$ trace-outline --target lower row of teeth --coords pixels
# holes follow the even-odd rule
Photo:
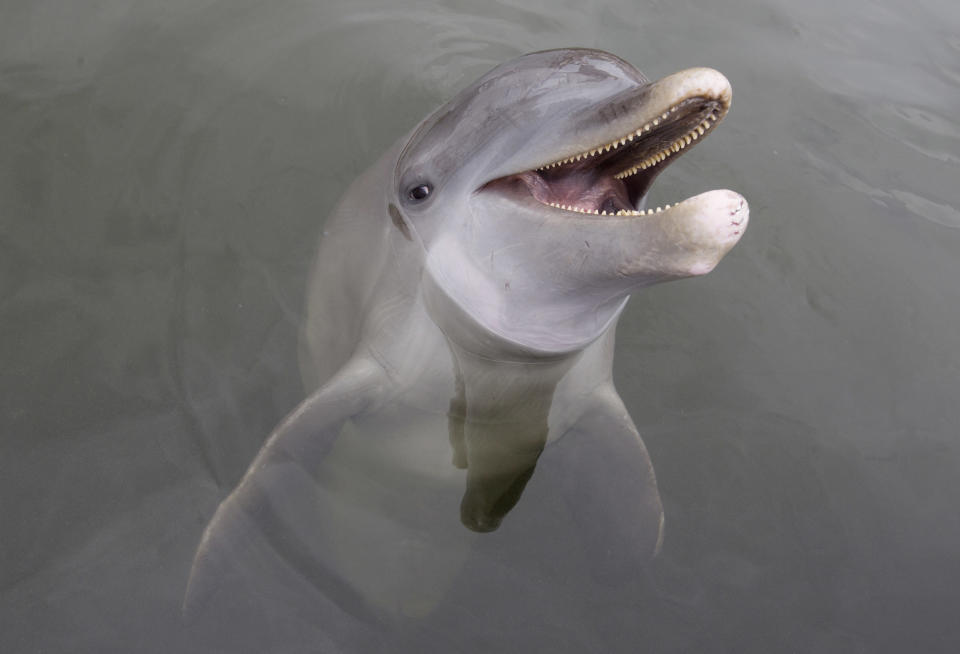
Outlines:
[[[588,209],[556,203],[548,203],[551,207],[584,214],[610,216],[638,216],[651,215],[671,209],[671,204],[666,204],[665,206],[652,209],[638,211],[632,210],[620,210],[613,212],[602,211],[597,209]]]

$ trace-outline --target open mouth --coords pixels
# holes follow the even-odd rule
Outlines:
[[[538,202],[558,210],[602,216],[642,216],[669,210],[671,204],[641,211],[639,207],[654,180],[677,156],[703,139],[728,112],[730,104],[730,95],[728,86],[715,95],[695,94],[675,100],[672,104],[654,113],[652,107],[644,107],[645,118],[631,131],[586,151],[556,160],[534,169],[496,179],[485,185],[486,189],[528,195]]]

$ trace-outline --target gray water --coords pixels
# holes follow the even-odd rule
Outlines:
[[[960,650],[960,159],[960,13],[946,0],[911,2],[595,2],[145,1],[2,0],[0,21],[0,652],[105,652],[326,651],[313,634],[276,624],[266,630],[246,624],[190,625],[179,614],[191,560],[204,525],[238,480],[275,424],[303,398],[296,350],[307,273],[325,216],[347,184],[424,115],[492,66],[527,51],[581,45],[612,51],[654,78],[697,64],[723,70],[734,87],[733,110],[714,135],[664,173],[652,191],[653,206],[712,188],[735,188],[751,202],[751,226],[737,248],[706,278],[655,287],[633,297],[617,333],[616,384],[651,453],[668,519],[663,551],[650,565],[613,587],[607,600],[590,597],[575,634],[534,602],[520,615],[442,611],[429,632],[382,644],[383,651],[804,652],[955,652]],[[535,597],[536,578],[516,581]]]

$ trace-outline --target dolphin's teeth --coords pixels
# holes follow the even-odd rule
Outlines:
[[[670,204],[666,204],[664,208],[666,211],[666,209],[670,209],[671,207],[671,205]]]
[[[595,209],[594,208],[593,212],[595,215],[599,215],[599,210]],[[605,212],[604,210],[603,215],[606,215],[606,211]]]
[[[694,128],[687,134],[680,137],[662,149],[629,168],[613,175],[614,179],[623,179],[657,165],[688,146],[713,127],[713,123],[719,120],[726,112],[719,111],[710,113]],[[679,111],[680,105],[676,105],[629,134],[605,144],[541,167],[536,170],[545,170],[571,163],[582,161],[617,149],[659,126],[662,121],[667,121],[672,113]],[[598,213],[598,211],[565,205],[560,205],[563,209],[585,213]],[[621,212],[611,212],[605,215],[621,215]],[[656,211],[663,211],[659,207]],[[649,213],[655,212],[651,209]]]

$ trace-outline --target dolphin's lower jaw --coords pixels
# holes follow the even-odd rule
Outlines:
[[[698,142],[722,120],[730,108],[731,90],[728,80],[720,73],[710,68],[695,68],[676,73],[651,84],[639,87],[625,97],[616,97],[599,103],[591,109],[592,115],[571,116],[572,148],[589,139],[592,144],[569,155],[571,144],[559,144],[557,157],[535,168],[495,179],[483,186],[482,191],[526,194],[551,211],[606,216],[644,216],[671,210],[678,205],[642,210],[641,205],[655,177],[683,151]]]

